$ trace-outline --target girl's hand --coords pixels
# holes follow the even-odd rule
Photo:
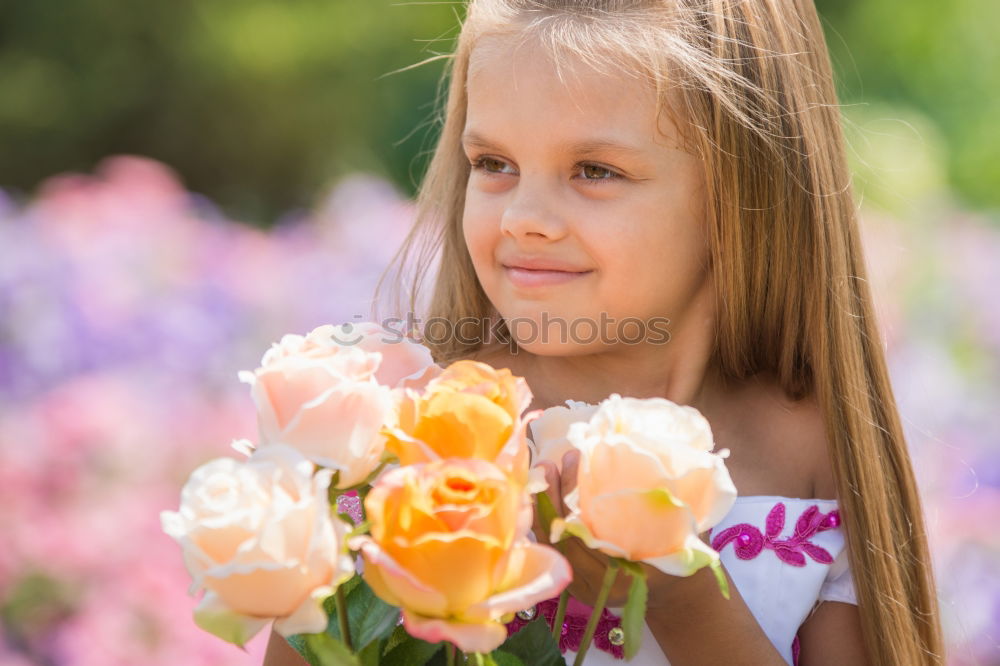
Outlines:
[[[592,606],[596,600],[603,576],[610,561],[609,557],[598,551],[588,548],[579,538],[569,537],[557,545],[573,567],[574,577],[569,589],[571,596]],[[564,517],[568,513],[562,499],[575,488],[580,456],[579,451],[572,450],[563,455],[561,476],[553,463],[546,461],[541,463],[549,488],[545,491],[559,515]],[[668,575],[646,564],[640,564],[647,576],[650,607],[656,606],[656,600],[678,595],[680,578]],[[607,607],[623,607],[627,601],[630,578],[620,571],[608,598]],[[549,536],[541,525],[536,511],[533,529],[539,541],[545,543],[549,542]],[[707,540],[707,531],[701,538]],[[652,530],[656,526],[647,526]]]
[[[707,566],[688,577],[670,576],[646,564],[641,565],[646,574],[649,593],[645,621],[661,649],[671,662],[678,665],[732,662],[732,655],[741,655],[743,663],[759,666],[785,664],[783,659],[749,610],[732,580],[728,575],[731,598],[726,601],[719,592],[714,576]],[[574,569],[574,579],[569,587],[570,595],[593,607],[609,559],[604,554],[587,548],[577,537],[571,537],[558,544]],[[563,455],[561,476],[553,463],[542,463],[549,486],[547,492],[557,512],[564,517],[567,512],[561,498],[575,487],[580,453],[574,450]],[[609,607],[623,607],[627,601],[630,578],[620,572],[607,601]],[[548,542],[549,536],[539,524],[536,511],[534,530],[540,542]],[[645,529],[655,529],[655,525],[648,525]],[[699,537],[707,541],[706,532]]]

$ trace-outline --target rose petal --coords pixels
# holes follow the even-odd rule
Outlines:
[[[208,591],[194,610],[194,618],[195,624],[204,630],[226,641],[242,647],[262,629],[267,625],[271,618],[253,617],[235,612],[221,601],[217,595]]]
[[[441,592],[419,580],[401,566],[369,537],[357,537],[351,541],[351,548],[362,552],[365,562],[364,577],[377,595],[393,605],[400,605],[404,599],[407,606],[428,616],[439,616],[445,614],[447,607],[447,599]]]
[[[323,606],[323,600],[333,594],[334,587],[324,586],[315,589],[289,616],[277,619],[274,623],[273,629],[282,636],[289,636],[299,634],[319,633],[326,629],[328,622],[328,618]]]
[[[686,505],[677,503],[666,491],[645,491],[623,490],[591,498],[588,510],[581,517],[595,537],[600,540],[613,543],[628,554],[628,559],[641,560],[681,549],[690,534],[697,533],[694,517]]]
[[[338,487],[345,488],[361,483],[379,463],[386,439],[379,432],[391,409],[391,395],[388,388],[372,383],[359,383],[330,390],[312,402],[305,404],[279,436],[283,441],[292,445],[313,461],[341,472]]]
[[[573,573],[568,561],[552,547],[533,543],[523,543],[512,549],[508,564],[507,576],[502,585],[504,591],[493,595],[481,602],[470,606],[462,615],[463,619],[475,621],[496,620],[508,613],[512,613],[558,595],[572,581]]]
[[[450,641],[464,652],[473,652],[490,653],[506,640],[507,634],[506,626],[498,622],[468,623],[423,617],[405,608],[402,614],[406,631],[412,636],[430,642]]]
[[[642,561],[669,575],[688,576],[719,559],[719,554],[693,534],[687,541],[684,548],[675,553],[654,558],[645,559]]]

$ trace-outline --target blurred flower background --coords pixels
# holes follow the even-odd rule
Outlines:
[[[433,105],[441,62],[387,75],[449,48],[461,4],[391,4],[386,0],[175,0],[169,3],[51,0],[0,7],[0,453],[0,665],[260,664],[267,636],[257,637],[244,653],[196,628],[179,550],[159,529],[158,511],[177,507],[179,488],[195,465],[230,452],[231,439],[255,436],[254,407],[236,372],[255,367],[266,347],[286,332],[304,333],[319,324],[370,319],[374,283],[409,229],[412,196],[435,136]],[[838,75],[871,272],[896,391],[925,500],[952,664],[1000,664],[1000,533],[992,525],[1000,511],[1000,249],[1000,97],[994,83],[1000,57],[986,26],[1000,24],[1000,5],[988,0],[943,4],[925,0],[818,0]]]

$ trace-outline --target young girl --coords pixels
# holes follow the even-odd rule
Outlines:
[[[397,258],[399,270],[417,260],[409,307],[415,312],[423,276],[435,251],[440,261],[422,331],[439,364],[472,357],[525,376],[534,394],[532,409],[560,406],[570,399],[596,404],[613,392],[636,397],[659,396],[698,408],[712,425],[717,447],[731,449],[727,464],[740,496],[728,517],[705,537],[721,552],[734,595],[725,601],[707,569],[684,579],[650,571],[649,630],[635,664],[871,664],[879,666],[944,663],[936,599],[920,503],[892,392],[867,284],[829,60],[813,0],[472,0],[454,53],[441,136],[418,198],[417,223]],[[592,602],[605,566],[597,554],[572,546],[575,597]],[[573,459],[568,457],[560,479],[549,473],[558,494],[573,483]],[[596,640],[586,664],[617,663]],[[624,588],[613,590],[610,606],[624,603]]]

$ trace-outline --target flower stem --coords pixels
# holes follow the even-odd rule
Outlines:
[[[353,653],[354,649],[352,643],[350,635],[349,622],[347,612],[347,606],[342,586],[338,586],[335,592],[335,602],[338,619],[339,628],[342,640],[348,649]]]
[[[447,666],[456,666],[456,645],[450,642],[446,644],[446,662]]]
[[[581,642],[579,651],[574,661],[574,666],[582,666],[585,655],[592,641],[598,623],[603,611],[612,586],[617,576],[619,565],[617,561],[611,560],[605,573],[600,590]]]
[[[561,638],[562,628],[566,613],[569,595],[568,589],[564,589],[560,595],[552,627],[552,633],[553,637],[558,644]]]

